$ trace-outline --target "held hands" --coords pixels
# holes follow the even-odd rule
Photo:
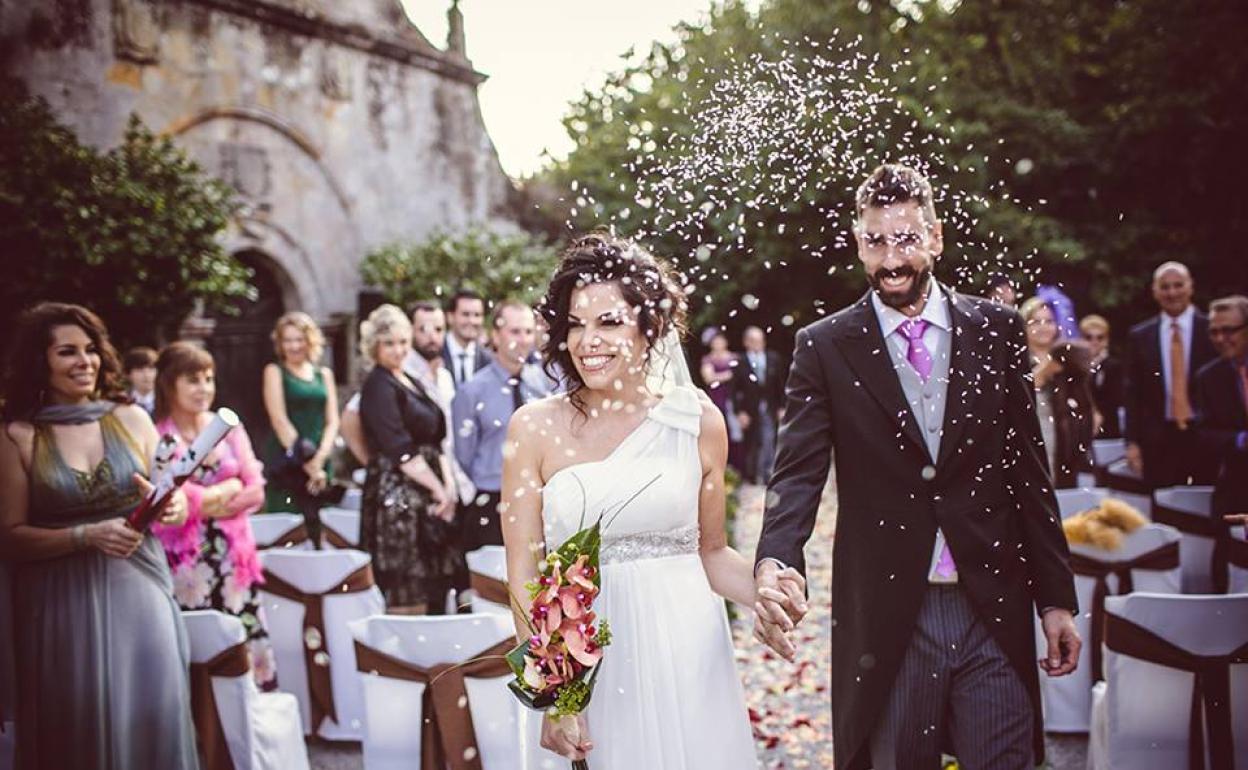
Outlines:
[[[1082,641],[1076,629],[1072,614],[1069,610],[1061,608],[1050,608],[1044,614],[1042,620],[1042,628],[1047,644],[1046,657],[1039,660],[1040,667],[1051,677],[1060,677],[1071,673],[1076,669],[1082,645]]]
[[[85,525],[83,537],[87,546],[93,548],[110,557],[122,559],[127,559],[139,548],[143,541],[143,535],[128,526],[123,518],[116,518]]]
[[[588,754],[594,747],[590,739],[584,715],[553,718],[543,718],[540,743],[542,747],[573,761],[586,759]]]
[[[429,514],[448,522],[452,520],[455,512],[455,495],[452,487],[438,483],[428,487],[432,499],[428,510]]]
[[[781,568],[778,563],[765,559],[757,568],[755,578],[756,590],[754,636],[786,660],[793,662],[796,656],[796,648],[788,635],[803,618],[808,609],[805,597],[806,583],[802,575],[791,567]]]
[[[187,498],[182,490],[178,489],[174,492],[166,506],[159,520],[163,524],[169,526],[178,526],[185,522],[188,514]],[[141,495],[145,497],[155,488],[150,481],[136,472],[132,477],[139,488]]]
[[[306,485],[306,489],[309,494],[316,494],[324,489],[327,484],[327,475],[324,469],[324,459],[315,455],[302,465],[302,469],[308,478]]]

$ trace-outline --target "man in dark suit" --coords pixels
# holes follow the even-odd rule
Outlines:
[[[1248,514],[1248,297],[1237,295],[1217,300],[1210,305],[1209,334],[1219,353],[1219,358],[1207,364],[1197,373],[1194,390],[1197,419],[1197,434],[1213,461],[1217,472],[1212,508],[1215,515]]]
[[[1191,383],[1197,371],[1217,356],[1208,336],[1208,319],[1192,305],[1193,281],[1187,267],[1178,262],[1165,262],[1154,271],[1152,291],[1161,311],[1159,315],[1133,327],[1129,336],[1130,347],[1127,361],[1124,436],[1127,442],[1127,460],[1132,469],[1141,474],[1147,486],[1154,488],[1196,483],[1209,483],[1208,462],[1203,461],[1192,428]]]
[[[1040,664],[1051,677],[1074,670],[1081,645],[1073,620],[1077,600],[1034,405],[1023,322],[1016,312],[985,299],[962,295],[935,282],[931,270],[944,245],[927,179],[909,167],[888,164],[875,171],[858,191],[855,239],[871,288],[857,303],[798,332],[756,566],[756,635],[788,658],[795,652],[786,632],[802,613],[801,581],[788,578],[788,570],[804,571],[803,547],[812,531],[831,460],[835,459],[839,502],[833,558],[832,683],[833,736],[837,770],[935,768],[946,746],[970,768],[1030,770],[1044,757],[1033,613],[1040,613],[1048,650]]]
[[[484,299],[472,290],[460,289],[453,294],[448,303],[446,311],[450,334],[446,335],[442,353],[444,363],[452,375],[456,389],[473,378],[476,372],[488,366],[494,357],[485,348],[482,338],[485,307]]]
[[[738,420],[743,430],[742,450],[743,460],[743,476],[748,483],[766,483],[774,461],[776,431],[784,393],[784,374],[779,356],[766,348],[766,337],[762,329],[752,325],[743,332],[743,345],[745,352],[738,358],[733,374],[733,401]]]

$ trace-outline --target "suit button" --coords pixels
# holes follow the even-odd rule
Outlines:
[[[936,475],[936,468],[932,465],[925,465],[921,471],[921,478],[926,481],[932,481]]]

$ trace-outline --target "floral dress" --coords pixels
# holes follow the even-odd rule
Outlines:
[[[248,517],[262,508],[264,501],[263,465],[256,458],[246,431],[240,426],[229,433],[183,487],[188,501],[188,517],[183,525],[172,527],[156,524],[152,529],[163,543],[173,578],[175,599],[184,610],[214,609],[239,617],[247,631],[255,681],[258,686],[267,690],[276,689],[276,667],[256,587],[264,579]],[[203,498],[210,488],[232,478],[238,478],[244,487],[227,505],[228,516],[214,519],[203,515]],[[185,442],[170,419],[156,425],[162,437],[171,437],[178,443],[177,454],[184,450]]]

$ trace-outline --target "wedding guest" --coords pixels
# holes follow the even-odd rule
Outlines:
[[[746,483],[765,484],[770,474],[774,458],[776,434],[783,404],[785,375],[778,355],[766,349],[766,337],[762,329],[752,325],[743,332],[744,353],[735,368],[733,385],[734,405],[743,434],[742,449],[743,476]]]
[[[986,284],[987,298],[996,303],[1012,308],[1016,308],[1018,304],[1018,294],[1009,276],[1002,273],[991,273]]]
[[[734,371],[739,364],[739,357],[729,349],[727,337],[719,327],[709,327],[703,334],[703,344],[709,349],[700,362],[700,374],[710,399],[724,416],[729,434],[729,465],[739,471],[743,469],[741,446],[743,433],[733,407],[733,388]]]
[[[1048,374],[1052,372],[1051,352],[1058,339],[1058,328],[1055,314],[1049,304],[1039,297],[1032,297],[1025,301],[1018,311],[1023,320],[1036,400],[1036,408],[1050,471],[1055,467],[1057,442],[1054,388]]]
[[[427,393],[437,402],[442,411],[447,425],[452,425],[451,405],[455,394],[455,382],[441,355],[446,338],[446,320],[444,311],[433,301],[419,301],[412,308],[412,348],[404,363],[404,370],[424,385]],[[448,429],[442,444],[443,455],[450,462],[461,504],[466,504],[474,498],[475,490],[467,474],[457,460],[454,451],[454,432]]]
[[[263,574],[248,516],[261,510],[266,495],[262,464],[257,460],[245,428],[240,424],[217,446],[183,488],[188,502],[188,519],[178,526],[155,525],[154,531],[163,544],[173,577],[175,598],[184,610],[214,609],[239,617],[247,634],[256,684],[263,689],[276,688],[274,657],[256,591]],[[162,439],[176,442],[175,456],[180,456],[213,419],[212,405],[216,395],[215,366],[212,354],[190,343],[176,341],[162,350],[158,360],[156,428]]]
[[[155,387],[157,352],[149,347],[134,347],[127,351],[123,359],[123,368],[126,381],[129,386],[129,395],[132,401],[143,408],[151,417],[154,413],[155,405]]]
[[[1126,456],[1132,469],[1141,474],[1146,484],[1153,488],[1212,481],[1208,468],[1202,467],[1198,445],[1191,431],[1193,412],[1189,385],[1201,367],[1217,356],[1208,335],[1208,319],[1192,305],[1194,286],[1190,271],[1181,263],[1172,261],[1161,264],[1153,273],[1152,293],[1160,309],[1160,314],[1131,328],[1126,366],[1126,420],[1123,431],[1127,441]]]
[[[1091,441],[1101,418],[1095,408],[1091,386],[1091,352],[1087,345],[1079,341],[1062,341],[1052,347],[1046,361],[1034,373],[1038,402],[1043,392],[1048,405],[1053,441],[1051,448],[1046,444],[1055,488],[1076,488],[1078,473],[1092,472]]]
[[[1080,330],[1092,353],[1092,387],[1095,404],[1102,421],[1097,436],[1104,438],[1119,438],[1121,434],[1120,410],[1123,404],[1124,392],[1124,371],[1121,361],[1110,353],[1110,326],[1102,316],[1093,314],[1084,317],[1080,322]]]
[[[1216,478],[1212,503],[1212,512],[1239,523],[1248,523],[1244,518],[1248,511],[1248,297],[1236,295],[1216,300],[1210,305],[1209,334],[1219,353],[1219,358],[1206,364],[1197,374],[1194,386],[1195,407],[1198,415],[1197,433],[1215,464]]]
[[[498,509],[503,461],[503,446],[511,415],[525,403],[550,395],[549,382],[541,372],[526,362],[535,345],[536,333],[535,315],[529,306],[517,301],[505,301],[496,306],[492,323],[491,337],[495,351],[494,359],[467,383],[459,388],[452,403],[455,454],[477,491],[475,498],[461,510],[462,540],[465,551],[475,550],[483,545],[503,545]]]
[[[447,307],[447,315],[451,333],[446,337],[442,355],[446,367],[452,374],[456,389],[471,380],[475,373],[489,364],[492,356],[484,347],[481,338],[485,314],[485,303],[480,294],[468,289],[461,289],[452,294]]]
[[[387,601],[388,611],[444,613],[448,592],[465,567],[454,517],[456,494],[449,462],[440,450],[446,429],[444,413],[422,385],[404,371],[403,365],[411,346],[411,323],[398,307],[384,304],[373,311],[360,327],[361,352],[372,365],[361,390],[360,414],[370,456],[361,509],[361,546],[372,555],[374,576]]]
[[[333,371],[319,364],[325,343],[318,325],[305,313],[296,311],[283,315],[276,323],[271,336],[278,362],[265,365],[263,380],[263,400],[272,431],[263,451],[268,481],[265,508],[269,512],[298,511],[303,514],[310,538],[319,543],[322,530],[319,513],[322,502],[320,496],[330,483],[329,457],[338,433],[338,405]]]
[[[21,770],[49,768],[92,768],[100,770],[195,770],[198,766],[188,680],[189,649],[166,560],[157,538],[130,529],[124,520],[151,487],[145,478],[159,438],[148,416],[139,406],[122,405],[121,366],[101,319],[82,306],[48,302],[27,310],[11,333],[0,438],[0,557],[15,565],[15,630],[18,702],[15,766]],[[186,517],[186,499],[178,494],[162,522],[175,527]]]

